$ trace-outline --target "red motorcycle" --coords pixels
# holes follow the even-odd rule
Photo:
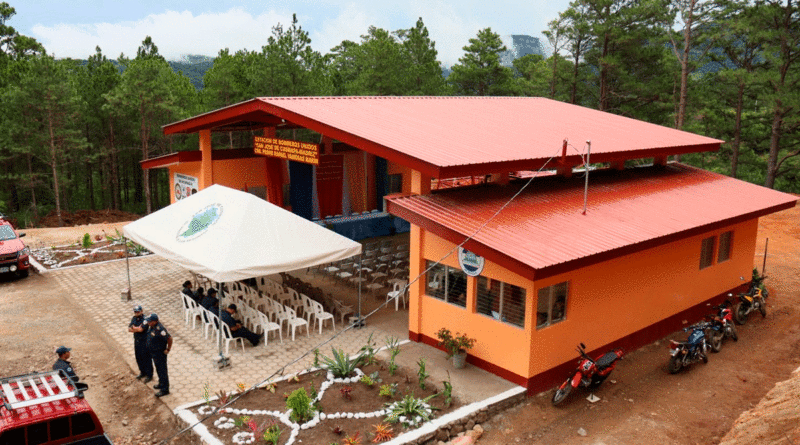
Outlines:
[[[608,352],[593,361],[585,352],[586,346],[581,342],[576,349],[580,356],[577,368],[573,375],[557,388],[552,399],[552,405],[558,405],[569,395],[573,388],[581,387],[598,388],[603,382],[613,370],[616,364],[617,360],[621,359],[624,353],[622,349],[616,349]]]
[[[725,337],[729,337],[735,341],[738,341],[738,336],[733,319],[733,312],[730,307],[730,302],[727,301],[714,307],[718,312],[706,317],[710,319],[709,342],[712,352],[719,352],[722,347],[722,342]]]

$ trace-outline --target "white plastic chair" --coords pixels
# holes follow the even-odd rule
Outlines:
[[[196,328],[195,327],[195,323],[198,317],[201,317],[200,308],[194,300],[190,298],[186,295],[181,292],[180,294],[182,299],[184,310],[185,320],[185,324],[188,325],[191,316],[192,322],[192,329]]]
[[[277,331],[282,344],[282,334],[280,325],[269,320],[269,317],[263,313],[259,313],[259,320],[261,328],[264,333],[264,344],[266,348],[268,341],[269,333],[273,331]]]
[[[241,344],[243,352],[245,351],[244,344],[244,337],[233,337],[229,327],[226,323],[221,323],[223,335],[223,340],[225,341],[226,355],[229,353],[229,346],[231,341],[236,342],[238,341]]]
[[[407,283],[404,279],[403,281],[395,282],[393,285],[393,291],[387,293],[387,302],[391,299],[395,300],[396,311],[400,310],[399,309],[399,303],[402,298],[403,302],[404,309],[406,306],[405,297],[405,293],[404,291]]]
[[[302,300],[302,312],[303,316],[310,325],[311,323],[311,317],[315,315],[314,307],[313,305],[314,301],[311,298],[304,294],[300,293],[300,296]]]
[[[316,323],[319,327],[320,334],[322,334],[322,330],[323,326],[325,320],[331,320],[332,328],[335,332],[335,323],[333,314],[324,311],[323,306],[318,302],[312,301],[313,310]]]
[[[306,326],[307,336],[310,336],[308,324],[303,318],[297,317],[295,310],[289,307],[284,307],[284,311],[286,314],[287,320],[289,325],[292,329],[292,341],[295,341],[295,332],[297,327]]]
[[[220,321],[217,315],[201,307],[204,325],[204,338],[208,339],[209,331],[214,332],[218,335],[218,328]]]

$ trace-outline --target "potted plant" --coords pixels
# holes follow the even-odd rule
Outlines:
[[[466,361],[467,350],[472,348],[474,345],[476,340],[458,332],[454,336],[448,328],[441,328],[436,334],[439,339],[438,345],[444,347],[448,354],[448,357],[452,357],[454,367],[458,369],[464,368]]]

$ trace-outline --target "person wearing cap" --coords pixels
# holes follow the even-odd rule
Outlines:
[[[74,382],[76,389],[83,390],[87,390],[89,385],[80,381],[71,364],[68,360],[71,355],[71,349],[64,346],[61,346],[55,350],[59,358],[54,364],[52,368],[55,371],[61,371]]]
[[[151,313],[146,319],[149,326],[147,336],[147,349],[151,357],[159,382],[153,387],[159,390],[154,396],[159,397],[169,394],[169,382],[167,364],[167,356],[172,348],[173,340],[171,336],[160,322],[157,314]]]
[[[256,334],[250,331],[246,328],[237,320],[233,317],[237,312],[237,306],[234,304],[230,304],[221,315],[221,321],[225,323],[229,326],[232,336],[236,338],[238,337],[242,337],[248,340],[253,346],[257,346],[262,338],[263,334]]]
[[[134,350],[136,360],[140,373],[136,378],[146,383],[152,381],[153,371],[153,364],[147,348],[147,334],[149,327],[145,320],[142,307],[136,304],[133,309],[134,315],[128,327],[128,332],[133,332],[134,342]]]
[[[200,305],[207,310],[210,311],[216,315],[218,311],[218,307],[219,301],[216,296],[217,292],[216,288],[210,288],[202,300],[201,299]]]

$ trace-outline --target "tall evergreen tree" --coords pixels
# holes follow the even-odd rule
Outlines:
[[[490,27],[479,31],[476,38],[469,39],[469,44],[463,48],[465,54],[459,60],[458,64],[453,65],[448,81],[454,87],[456,94],[480,96],[495,95],[505,95],[510,91],[512,75],[511,69],[500,64],[500,53],[507,51],[498,34],[493,32]]]

